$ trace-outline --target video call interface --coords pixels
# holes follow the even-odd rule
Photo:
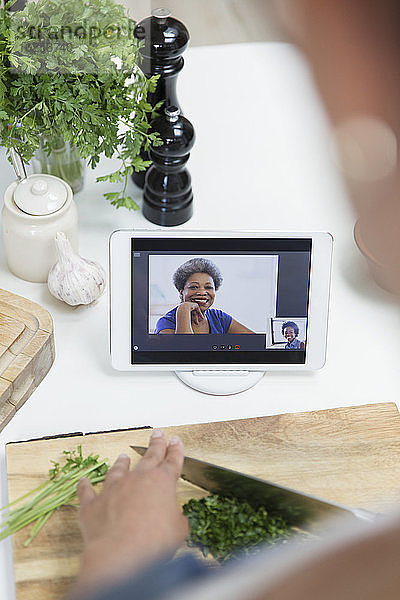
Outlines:
[[[132,264],[132,364],[216,364],[221,363],[274,364],[304,364],[306,356],[311,252],[311,239],[267,238],[188,238],[184,239],[162,238],[132,238],[131,248]]]

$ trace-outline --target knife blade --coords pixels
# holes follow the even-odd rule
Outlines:
[[[308,494],[230,469],[197,459],[185,456],[181,478],[211,493],[232,497],[245,501],[256,508],[263,506],[272,514],[277,514],[285,518],[289,523],[310,531],[319,530],[320,523],[328,518],[354,518],[372,521],[376,519],[376,514],[363,509],[353,509],[337,503],[330,502],[315,496]],[[147,448],[140,446],[129,446],[143,457]]]

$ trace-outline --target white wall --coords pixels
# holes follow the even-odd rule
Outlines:
[[[262,333],[266,331],[268,318],[275,316],[277,284],[278,256],[230,255],[203,255],[155,255],[149,257],[150,281],[150,331],[152,331],[157,318],[180,303],[179,295],[172,282],[172,275],[180,265],[190,259],[200,257],[207,258],[213,261],[221,271],[224,279],[221,288],[217,291],[213,308],[218,308],[228,313],[238,321],[256,332]]]

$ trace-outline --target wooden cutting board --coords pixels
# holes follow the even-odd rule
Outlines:
[[[40,383],[49,370],[54,360],[55,353],[54,348],[53,321],[48,311],[36,303],[22,297],[0,289],[0,431],[3,429]]]
[[[400,418],[395,404],[382,404],[223,422],[165,428],[166,435],[177,434],[183,439],[187,455],[232,468],[335,501],[351,506],[384,511],[400,500]],[[77,571],[82,543],[78,525],[76,508],[65,507],[55,513],[31,545],[24,549],[23,544],[28,532],[23,530],[14,536],[13,545],[17,600],[61,600]],[[93,452],[112,461],[122,452],[132,452],[132,463],[140,459],[130,448],[130,444],[147,445],[151,429],[137,429],[57,438],[6,444],[9,496],[11,501],[38,485],[47,473],[51,459],[60,461],[64,450],[72,450],[81,444],[85,454]],[[182,504],[192,497],[201,497],[205,493],[180,479],[177,499]]]

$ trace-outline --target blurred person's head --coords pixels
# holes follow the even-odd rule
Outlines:
[[[400,162],[399,158],[400,124],[399,112],[400,98],[400,6],[398,0],[283,0],[275,0],[274,4],[291,39],[300,46],[309,62],[319,93],[331,122],[335,150],[334,154],[355,209],[358,220],[355,235],[357,245],[366,258],[377,283],[400,297],[400,237],[397,232],[400,221]]]

